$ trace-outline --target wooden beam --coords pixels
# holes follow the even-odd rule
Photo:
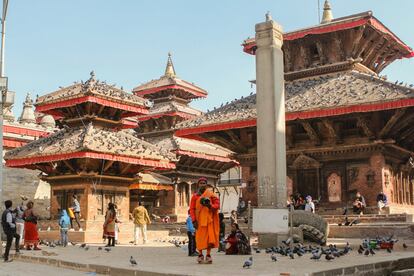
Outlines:
[[[130,168],[132,165],[133,164],[126,164],[123,169],[120,170],[120,175],[122,175],[126,173]]]
[[[239,149],[238,152],[247,152],[247,148],[244,145],[241,140],[233,131],[234,130],[226,130],[225,133],[229,136],[231,141],[235,144],[235,147]]]
[[[320,139],[316,131],[311,125],[308,121],[302,121],[301,124],[305,130],[308,136],[312,142],[316,145],[320,145]]]
[[[358,49],[358,47],[363,36],[364,30],[365,30],[365,26],[361,26],[356,30],[353,36],[354,38],[354,42],[352,46],[353,46],[351,51],[351,55],[354,59],[357,58],[356,53]]]
[[[387,40],[384,41],[381,36],[377,38],[379,39],[375,39],[371,45],[369,50],[365,53],[364,57],[364,61],[366,65],[367,65],[372,58],[371,54],[372,55],[374,55],[374,56],[378,54],[378,51],[376,50],[377,46],[381,44],[382,42],[387,43]]]
[[[360,56],[367,46],[376,36],[378,36],[377,32],[376,31],[372,31],[366,39],[362,40],[362,42],[360,44],[356,53],[356,58],[359,58]]]
[[[378,51],[376,51],[371,53],[371,57],[368,58],[366,65],[370,68],[375,65],[375,62],[383,55],[387,52],[387,49],[390,44],[390,42],[386,39],[384,39],[384,43],[383,44]]]
[[[104,165],[104,166],[102,170],[104,172],[105,172],[111,167],[114,162],[115,161],[106,161],[106,163],[102,165]]]
[[[387,136],[391,130],[402,117],[406,112],[406,109],[399,109],[394,112],[394,113],[384,126],[379,133],[379,138],[382,138]]]
[[[326,119],[322,119],[322,123],[325,128],[326,128],[328,135],[329,139],[333,142],[335,143],[337,142],[338,136],[333,125],[333,122],[331,120],[324,118]]]
[[[62,160],[62,161],[72,172],[76,172],[76,171],[72,165],[71,165],[69,160]]]
[[[220,136],[216,135],[207,134],[207,139],[212,141],[214,143],[220,144],[219,145],[231,150],[237,152],[237,148],[231,142]]]
[[[97,115],[100,115],[103,111],[106,106],[102,106],[104,105],[100,106],[98,110]]]
[[[366,136],[370,139],[374,139],[375,138],[375,134],[374,133],[369,127],[366,119],[362,117],[358,117],[357,120],[357,126],[361,129],[365,136]]]

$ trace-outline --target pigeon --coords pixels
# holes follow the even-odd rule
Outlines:
[[[137,265],[137,263],[135,259],[134,260],[133,256],[131,256],[130,259],[131,266],[133,266]]]
[[[102,250],[102,247],[98,247],[98,250]]]
[[[403,244],[403,248],[406,249],[409,247],[404,243]]]
[[[84,248],[86,252],[87,251],[89,250],[89,246],[87,246]]]
[[[334,258],[331,254],[327,254],[325,257],[326,260],[329,261],[333,260]]]
[[[289,256],[291,259],[294,259],[294,257],[293,253],[290,253]]]
[[[388,253],[392,253],[392,250],[389,248],[386,249]]]
[[[256,252],[258,254],[262,253],[261,252],[261,250],[260,249],[256,249],[255,253]]]
[[[111,250],[111,248],[107,247],[103,249],[105,250],[105,251],[109,253]]]
[[[375,255],[376,254],[372,248],[370,250],[369,248],[369,252],[371,255]]]
[[[244,268],[250,268],[253,264],[253,257],[250,257],[249,259],[244,262],[243,267]]]
[[[84,243],[80,245],[80,248],[85,248],[86,247],[86,243]]]
[[[317,253],[311,255],[313,256],[309,259],[315,260],[319,260],[321,258],[322,254],[315,254]]]
[[[69,242],[73,245],[71,246],[76,246],[76,243],[74,242]]]
[[[275,262],[277,261],[277,257],[273,254],[271,255],[271,259],[274,263]]]
[[[369,256],[370,252],[369,249],[366,249],[364,253],[365,256]]]

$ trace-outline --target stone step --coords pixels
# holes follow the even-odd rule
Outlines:
[[[360,216],[356,215],[349,215],[347,220],[351,221],[355,219],[357,219],[362,223],[366,223],[387,222],[407,222],[408,220],[408,216],[404,214],[379,215],[365,215],[365,214]],[[324,215],[322,216],[329,224],[333,224],[344,223],[345,221],[345,217],[347,216],[341,215]]]
[[[391,276],[410,276],[414,275],[414,269],[407,269],[403,270],[393,271],[391,274]]]
[[[361,224],[350,226],[346,226],[330,225],[329,230],[329,238],[355,238],[360,239],[370,237],[368,238],[373,238],[378,236],[382,237],[394,235],[397,238],[414,239],[414,223],[379,223],[377,224]]]

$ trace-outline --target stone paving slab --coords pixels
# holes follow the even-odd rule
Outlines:
[[[54,252],[58,256],[43,256],[42,252],[24,251],[21,257],[24,261],[39,263],[44,263],[47,258],[47,264],[62,267],[86,271],[95,271],[103,274],[116,275],[147,275],[151,276],[166,275],[277,275],[283,273],[290,273],[290,275],[319,275],[343,275],[344,271],[349,275],[363,275],[362,272],[368,270],[377,270],[398,265],[400,269],[405,269],[404,265],[410,264],[414,266],[414,246],[409,245],[409,249],[403,250],[400,245],[392,254],[380,250],[374,257],[361,256],[355,251],[348,255],[329,262],[324,259],[319,261],[310,260],[310,254],[292,260],[287,257],[278,257],[278,262],[272,262],[269,255],[264,253],[253,253],[254,263],[252,269],[243,269],[242,264],[249,256],[227,256],[222,253],[213,253],[214,265],[202,265],[196,264],[196,258],[187,256],[183,248],[177,248],[166,243],[159,243],[151,242],[144,246],[119,246],[114,248],[108,253],[102,250],[98,250],[98,245],[91,245],[88,251],[81,249],[77,246],[72,246],[65,248],[44,248],[49,252]],[[138,267],[131,267],[128,262],[131,255],[138,261]]]

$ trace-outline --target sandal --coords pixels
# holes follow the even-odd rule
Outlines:
[[[200,264],[204,262],[204,256],[201,254],[200,254],[197,259],[197,262]]]
[[[207,264],[212,264],[213,261],[211,256],[210,255],[206,255],[205,262]]]

